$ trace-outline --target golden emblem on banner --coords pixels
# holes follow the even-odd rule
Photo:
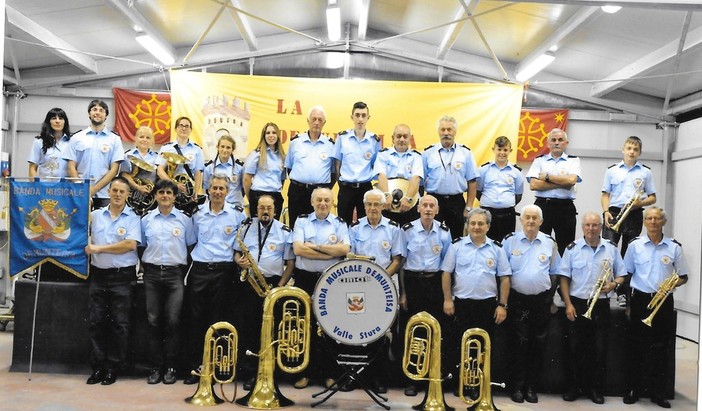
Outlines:
[[[24,214],[24,234],[29,239],[37,241],[45,241],[52,240],[65,241],[70,236],[71,230],[70,226],[71,216],[78,211],[75,208],[69,215],[63,208],[57,208],[59,201],[51,199],[43,199],[38,202],[39,207],[34,207],[29,213],[25,213],[23,208],[18,209]]]

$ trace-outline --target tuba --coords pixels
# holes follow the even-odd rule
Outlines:
[[[443,394],[441,374],[441,329],[438,321],[429,313],[423,311],[411,317],[407,324],[405,332],[405,349],[403,357],[403,371],[408,378],[417,381],[429,381],[429,385],[424,398],[420,404],[413,406],[414,410],[437,411],[454,410],[446,404]]]
[[[213,383],[227,384],[233,381],[236,373],[238,334],[236,328],[229,323],[221,321],[214,324],[209,327],[205,335],[202,366],[199,374],[200,378],[196,393],[192,396],[185,399],[187,403],[203,406],[217,405],[225,401],[216,396],[213,389]],[[214,336],[224,331],[223,335]],[[194,370],[192,375],[198,375]]]
[[[241,406],[257,409],[274,409],[294,405],[293,401],[283,396],[274,379],[275,367],[276,363],[281,370],[288,373],[297,373],[303,371],[309,363],[310,347],[310,326],[311,310],[310,296],[302,289],[290,286],[273,288],[264,299],[260,346],[260,353],[245,352],[249,355],[254,355],[259,357],[257,376],[253,390],[235,402]],[[277,326],[277,339],[273,341],[274,325],[274,310],[277,302],[283,298],[281,319]]]
[[[620,229],[623,222],[632,210],[634,203],[640,199],[644,195],[643,184],[643,180],[636,182],[634,192],[627,202],[623,206],[620,211],[614,219],[610,222],[612,230],[618,233]]]
[[[491,350],[491,343],[489,335],[485,330],[478,328],[472,328],[465,331],[462,337],[461,350],[461,356],[459,376],[459,397],[464,403],[468,404],[469,408],[475,411],[495,411],[498,409],[494,405],[491,392],[491,358],[490,354]],[[478,389],[479,394],[477,399],[465,398],[464,389]],[[504,383],[494,385],[504,387]]]
[[[656,314],[671,292],[676,286],[680,277],[676,270],[661,283],[656,293],[648,304],[647,309],[652,310],[651,314],[647,318],[642,320],[643,323],[652,328],[652,322]]]
[[[584,315],[582,316],[588,319],[591,319],[591,315],[594,308],[598,300],[604,286],[607,282],[612,274],[612,269],[609,260],[602,260],[601,271],[600,269],[601,274],[596,281],[587,303],[588,305],[588,309]]]
[[[154,167],[145,161],[133,155],[129,155],[127,156],[132,166],[131,177],[137,185],[145,186],[148,189],[149,193],[145,194],[137,190],[131,190],[126,202],[134,210],[137,215],[142,216],[155,206],[155,197],[153,193],[154,183],[150,180],[146,178],[142,179],[136,177],[140,170],[143,170],[150,173],[155,172],[155,167]]]
[[[248,281],[254,290],[260,297],[264,297],[269,293],[271,289],[270,285],[266,282],[265,278],[259,268],[256,261],[252,257],[247,247],[242,240],[241,235],[242,227],[240,227],[237,233],[237,237],[236,239],[238,244],[241,249],[242,256],[249,262],[251,268],[244,269],[241,271],[240,282]],[[259,249],[259,253],[263,252]]]
[[[167,176],[177,184],[183,184],[185,187],[185,192],[178,191],[176,195],[174,203],[175,207],[192,215],[197,209],[197,203],[192,200],[195,193],[194,183],[188,174],[183,173],[175,174],[178,166],[188,163],[186,157],[178,154],[167,152],[162,152],[161,154],[167,162],[166,169]]]

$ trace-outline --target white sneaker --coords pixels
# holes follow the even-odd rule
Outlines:
[[[626,295],[622,294],[617,297],[617,301],[619,306],[622,307],[626,307],[627,305],[627,299]]]

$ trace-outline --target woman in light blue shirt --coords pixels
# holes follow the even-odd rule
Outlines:
[[[275,209],[275,219],[279,218],[283,207],[282,186],[286,176],[284,167],[285,153],[280,136],[280,129],[275,123],[269,122],[263,127],[257,148],[247,157],[244,166],[243,186],[245,194],[249,201],[249,210],[252,217],[256,217],[258,198],[263,195],[269,195],[274,199]]]
[[[46,115],[45,119],[42,124],[40,135],[36,136],[28,158],[29,166],[29,177],[67,177],[66,162],[63,157],[68,148],[68,143],[71,135],[68,117],[63,109],[59,108],[52,108]]]

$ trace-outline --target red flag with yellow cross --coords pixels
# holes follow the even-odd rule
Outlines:
[[[123,141],[133,142],[136,131],[140,126],[148,126],[154,131],[155,144],[163,144],[170,141],[171,133],[171,93],[142,92],[118,88],[113,88],[115,103],[115,132],[120,135]]]
[[[517,153],[517,162],[531,162],[537,156],[547,153],[548,149],[546,142],[546,138],[549,132],[554,128],[558,128],[566,131],[569,110],[565,109],[522,109],[520,118],[519,129]]]

